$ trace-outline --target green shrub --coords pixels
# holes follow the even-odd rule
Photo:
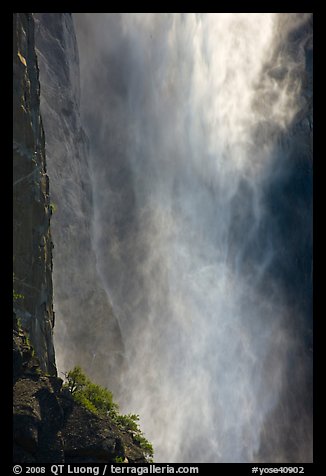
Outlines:
[[[18,330],[22,331],[22,322],[20,317],[16,317],[16,319]]]
[[[143,451],[147,459],[152,459],[154,451],[153,448],[152,444],[145,438],[141,432],[139,432],[133,436],[134,441],[139,444],[140,447]]]
[[[24,299],[24,295],[17,293],[14,288],[15,278],[16,280],[14,272],[13,275],[13,302],[17,302]]]
[[[29,335],[25,332],[24,333],[24,337],[25,343],[29,349],[31,353],[31,354],[34,358],[35,355],[35,351],[34,348],[31,343]]]
[[[63,387],[68,389],[72,395],[75,401],[82,405],[91,412],[99,416],[110,416],[117,426],[122,430],[130,433],[133,439],[143,451],[147,460],[151,463],[154,451],[152,446],[144,436],[139,427],[139,415],[133,414],[128,414],[124,415],[118,413],[119,409],[118,404],[114,402],[112,393],[105,388],[92,382],[84,373],[81,367],[77,366],[72,370],[65,374],[66,382]]]
[[[138,424],[139,419],[139,415],[130,414],[124,415],[119,414],[115,414],[113,418],[116,424],[121,428],[125,430],[130,431],[136,432],[139,431]]]
[[[82,392],[85,398],[93,404],[99,414],[104,416],[111,413],[115,413],[118,409],[117,404],[113,402],[113,396],[111,392],[104,388],[97,385],[93,383],[89,382],[85,387]]]
[[[83,406],[88,410],[93,413],[97,415],[98,413],[97,409],[88,398],[87,398],[80,392],[76,392],[74,395],[74,400]]]
[[[16,302],[17,302],[24,299],[24,296],[23,295],[16,292],[15,291],[14,289],[13,291],[13,301]]]
[[[68,389],[77,401],[94,413],[101,416],[105,416],[111,413],[115,413],[118,407],[113,401],[113,394],[105,388],[91,382],[78,365],[73,370],[66,374],[67,382],[64,386]]]
[[[89,381],[88,379],[79,366],[75,366],[74,369],[69,372],[64,374],[67,380],[67,381],[64,386],[66,388],[73,394],[78,391],[83,389],[88,383]]]

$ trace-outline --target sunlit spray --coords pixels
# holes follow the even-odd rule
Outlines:
[[[280,173],[287,151],[280,142],[302,108],[303,43],[294,54],[286,50],[287,35],[309,19],[308,14],[219,13],[212,14],[74,14],[81,61],[83,119],[89,138],[94,200],[93,241],[99,274],[119,320],[125,345],[125,366],[115,369],[122,379],[115,391],[123,410],[140,413],[142,429],[155,448],[155,460],[165,462],[251,462],[259,451],[263,423],[278,403],[288,368],[288,357],[298,346],[288,323],[293,310],[286,304],[285,293],[269,270],[278,252],[273,230],[269,228],[264,194],[268,183]],[[311,438],[308,434],[301,447],[309,447]],[[312,456],[309,448],[302,458]]]

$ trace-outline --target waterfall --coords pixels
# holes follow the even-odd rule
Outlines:
[[[120,381],[113,390],[123,410],[140,413],[142,429],[154,446],[156,462],[191,462],[312,461],[311,399],[311,251],[312,181],[310,113],[311,103],[311,14],[241,13],[195,14],[74,14],[80,59],[82,122],[89,138],[93,204],[92,240],[97,262],[97,269],[120,326],[124,348],[124,364],[118,363],[115,371]]]

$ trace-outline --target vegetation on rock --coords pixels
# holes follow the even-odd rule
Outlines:
[[[56,213],[57,209],[57,207],[56,203],[52,202],[50,204],[50,209],[52,214]]]
[[[13,302],[15,303],[19,301],[24,299],[24,296],[21,294],[16,292],[14,287],[15,279],[15,275],[13,272]]]
[[[63,387],[69,390],[75,401],[83,406],[91,412],[99,416],[109,416],[116,425],[122,430],[127,432],[132,435],[133,440],[142,450],[148,462],[152,461],[154,451],[152,445],[145,437],[141,431],[138,423],[139,419],[139,415],[133,414],[119,414],[119,408],[118,403],[114,402],[112,393],[107,389],[92,382],[85,374],[80,366],[76,366],[71,371],[65,374],[66,382]]]

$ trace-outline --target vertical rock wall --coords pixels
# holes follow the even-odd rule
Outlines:
[[[40,112],[39,97],[40,91],[37,60],[34,47],[34,23],[31,13],[15,13],[13,17],[13,208],[13,264],[14,310],[23,327],[29,334],[43,370],[52,374],[56,373],[52,331],[54,324],[52,279],[52,245],[50,229],[51,210],[49,196],[49,181],[46,171],[46,166],[44,136]]]
[[[48,169],[51,182],[51,200],[55,205],[56,210],[51,221],[51,227],[54,244],[54,269],[53,273],[55,310],[57,318],[54,336],[57,362],[59,370],[67,370],[78,364],[82,366],[86,372],[99,382],[114,388],[116,361],[123,359],[123,349],[119,326],[105,291],[101,287],[101,281],[97,272],[96,258],[92,246],[92,193],[88,157],[88,141],[81,124],[80,115],[80,85],[78,49],[72,17],[70,13],[35,13],[35,41],[40,70],[41,96],[41,111],[44,124]]]

